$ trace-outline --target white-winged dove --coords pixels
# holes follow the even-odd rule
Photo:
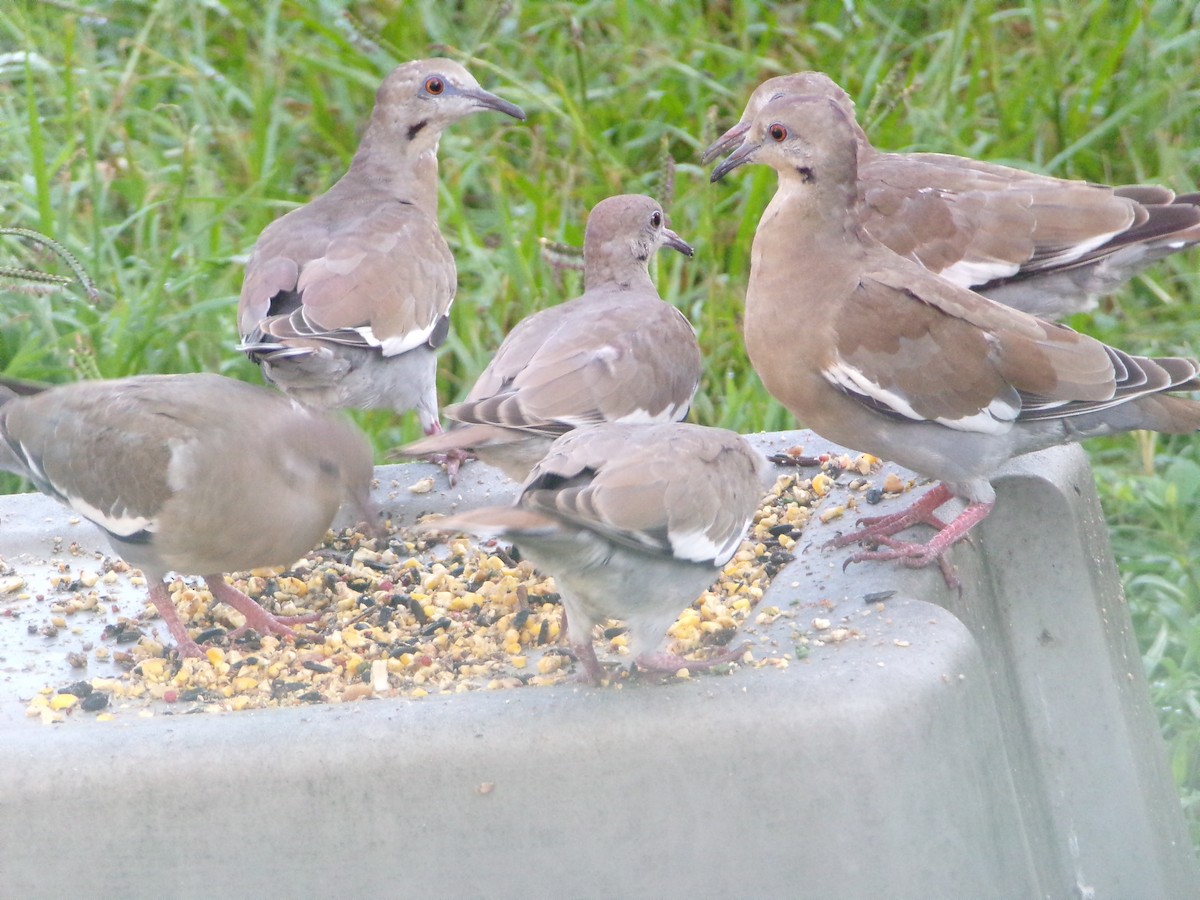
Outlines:
[[[942,554],[990,511],[995,496],[988,477],[1012,456],[1088,437],[1144,428],[1176,434],[1200,429],[1200,403],[1163,392],[1200,389],[1195,361],[1134,357],[1071,330],[992,301],[949,282],[882,245],[861,226],[854,121],[834,102],[821,97],[784,97],[762,107],[739,147],[713,171],[713,181],[751,161],[768,165],[779,173],[778,190],[763,214],[753,242],[743,333],[750,360],[768,390],[808,427],[834,442],[890,459],[942,482],[906,512],[874,521],[838,542],[877,539],[887,550],[857,553],[852,559],[901,558],[907,565],[941,564],[948,580],[954,580]],[[927,544],[896,542],[890,535],[920,520],[941,529]],[[953,494],[968,500],[966,509],[946,525],[932,513]]]
[[[263,633],[293,635],[287,623],[314,621],[315,615],[280,619],[223,580],[223,573],[292,563],[319,544],[344,498],[354,503],[373,526],[374,515],[369,493],[373,470],[369,444],[361,433],[342,417],[306,408],[276,392],[213,374],[141,376],[109,381],[90,381],[50,388],[30,396],[19,396],[15,390],[0,389],[0,469],[16,472],[103,529],[119,556],[143,571],[150,584],[150,598],[184,657],[202,654],[179,617],[163,579],[169,571],[203,576],[215,600],[234,606],[246,619],[244,627]]]
[[[620,195],[598,202],[588,218],[584,243],[584,294],[570,301],[535,313],[522,320],[508,335],[463,402],[445,407],[445,416],[462,424],[403,448],[404,455],[418,455],[467,448],[517,481],[523,479],[556,437],[576,427],[610,421],[667,422],[685,417],[701,377],[701,357],[694,330],[684,315],[661,299],[648,273],[649,259],[664,245],[691,257],[694,250],[667,226],[664,211],[654,199],[641,195]]]
[[[1157,186],[1109,187],[1085,182],[1064,180],[952,155],[928,153],[888,153],[873,148],[862,129],[854,122],[860,188],[863,202],[861,220],[870,234],[895,252],[916,259],[932,272],[1008,305],[1052,319],[1092,307],[1096,297],[1111,292],[1155,260],[1200,242],[1200,193],[1176,197],[1173,191]],[[772,99],[805,95],[825,97],[837,104],[854,121],[854,106],[848,95],[822,72],[803,72],[766,80],[752,94],[740,121],[704,151],[705,162],[737,145],[759,111]]]
[[[764,492],[760,479],[763,458],[734,432],[682,423],[638,424],[609,423],[576,429],[558,439],[528,477],[514,506],[476,509],[430,523],[425,527],[462,531],[511,541],[539,570],[554,576],[569,624],[570,644],[590,680],[598,683],[604,675],[592,645],[592,627],[610,618],[624,620],[639,667],[672,673],[682,667],[703,668],[738,658],[740,650],[725,651],[697,663],[658,649],[670,624],[719,576],[719,570],[735,553]]]
[[[437,223],[437,152],[440,135],[447,126],[473,112],[493,110],[524,120],[522,109],[482,89],[466,69],[449,59],[429,59],[402,64],[388,75],[377,92],[375,107],[349,169],[327,192],[270,224],[259,236],[247,265],[237,313],[242,347],[262,367],[265,377],[293,397],[317,407],[415,409],[426,434],[438,432],[435,351],[446,337],[456,286],[456,265]]]

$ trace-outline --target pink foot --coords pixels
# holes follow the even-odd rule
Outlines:
[[[856,523],[865,527],[837,537],[828,542],[827,546],[840,547],[869,540],[878,540],[892,535],[916,524],[929,524],[940,532],[947,527],[946,523],[933,514],[935,510],[952,498],[949,488],[943,484],[938,484],[909,506],[896,513],[885,516],[862,518]]]
[[[851,555],[844,565],[862,561],[897,560],[903,565],[913,568],[925,567],[937,562],[948,587],[958,589],[960,583],[954,568],[945,555],[954,544],[967,537],[969,531],[990,513],[994,503],[973,502],[949,523],[943,524],[936,536],[926,543],[899,541],[883,535],[872,535],[871,539],[887,548],[882,550],[862,550]]]
[[[215,601],[228,604],[240,612],[246,620],[244,625],[230,632],[230,637],[235,638],[251,629],[260,634],[274,634],[286,637],[296,637],[296,633],[288,626],[292,624],[306,624],[319,620],[322,614],[316,613],[295,616],[279,617],[269,613],[253,600],[227,583],[221,575],[205,576],[205,580]]]
[[[459,448],[454,448],[442,453],[431,453],[424,458],[431,463],[442,466],[446,473],[448,482],[451,487],[455,486],[458,472],[464,462],[474,458],[472,454],[467,450]],[[435,420],[431,425],[423,429],[426,436],[441,434],[443,430],[439,422]]]

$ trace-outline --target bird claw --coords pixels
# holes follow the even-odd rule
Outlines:
[[[457,481],[457,475],[463,463],[476,458],[473,454],[463,449],[455,448],[442,453],[433,453],[424,458],[429,462],[442,467],[446,474],[449,486],[454,487]]]
[[[231,606],[243,615],[245,623],[228,634],[229,639],[234,640],[251,629],[260,634],[273,634],[283,637],[297,637],[296,633],[289,626],[295,624],[309,624],[322,618],[322,613],[312,613],[294,616],[274,616],[253,600],[227,583],[219,576],[205,577],[205,579],[214,600]]]
[[[840,548],[855,543],[874,541],[885,543],[893,534],[915,525],[924,524],[930,526],[939,532],[948,527],[948,523],[932,513],[914,517],[906,511],[890,516],[864,517],[855,521],[856,530],[830,539],[824,546],[828,548]]]
[[[246,622],[228,633],[228,640],[234,641],[251,631],[261,634],[269,633],[287,637],[297,637],[296,632],[292,629],[291,625],[309,624],[321,619],[322,613],[316,613],[292,616],[276,616],[262,609],[262,618],[254,616],[255,621],[251,622],[248,616]]]
[[[929,544],[900,541],[880,536],[877,543],[889,549],[862,550],[849,556],[843,565],[843,573],[850,563],[868,561],[896,561],[908,568],[925,568],[936,562],[947,586],[953,590],[961,590],[961,583],[954,566],[946,557],[950,546],[938,548]]]
[[[948,527],[947,523],[936,515],[935,511],[950,498],[950,491],[943,485],[939,484],[926,493],[915,502],[895,513],[883,516],[862,517],[855,524],[858,530],[832,538],[825,546],[837,548],[870,540],[883,540],[909,527],[919,524],[927,524],[940,532]]]

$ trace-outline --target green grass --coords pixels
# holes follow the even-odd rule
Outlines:
[[[481,114],[455,126],[442,141],[442,225],[458,259],[460,282],[453,339],[442,361],[442,402],[463,394],[507,329],[530,310],[577,293],[579,278],[540,260],[539,237],[579,244],[586,210],[609,193],[654,193],[668,205],[674,228],[699,249],[692,262],[667,254],[656,265],[662,293],[693,318],[708,364],[695,419],[747,431],[790,427],[790,417],[765,395],[746,363],[738,329],[750,237],[772,189],[771,173],[755,168],[714,188],[696,153],[737,116],[752,87],[769,76],[808,68],[825,70],[850,91],[876,144],[889,149],[930,149],[1016,163],[1053,174],[1114,183],[1151,180],[1194,191],[1200,162],[1200,12],[1178,2],[871,2],[820,0],[804,4],[595,0],[587,3],[385,2],[344,4],[317,0],[156,0],[84,3],[7,0],[0,14],[0,227],[37,229],[76,255],[105,297],[93,308],[78,288],[31,294],[28,282],[1,280],[0,366],[9,375],[58,381],[146,372],[213,370],[255,381],[254,368],[233,350],[241,259],[265,223],[327,187],[345,168],[381,77],[398,61],[440,53],[460,59],[490,88],[527,109],[525,126]],[[1200,571],[1200,454],[1194,441],[1126,438],[1090,447],[1174,769],[1196,837],[1200,841]],[[1075,326],[1131,350],[1194,355],[1200,348],[1198,253],[1163,262]],[[71,276],[67,265],[43,247],[0,232],[0,264]],[[415,422],[374,414],[360,416],[381,450],[418,433]]]

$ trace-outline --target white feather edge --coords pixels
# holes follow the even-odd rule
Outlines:
[[[697,529],[692,531],[669,534],[672,553],[676,558],[693,562],[711,563],[715,567],[721,567],[731,558],[740,545],[743,537],[741,532],[730,535],[722,543],[715,542],[706,530]]]
[[[398,355],[413,349],[426,342],[436,327],[440,316],[425,327],[409,331],[404,334],[395,336],[381,340],[377,338],[369,325],[350,329],[360,334],[368,345],[379,348],[384,357],[388,357]]]
[[[1023,266],[1013,263],[983,260],[973,260],[964,258],[938,272],[939,276],[963,287],[970,288],[1017,274]],[[1122,232],[1118,230],[1093,236],[1088,240],[1079,242],[1052,255],[1035,260],[1030,267],[1031,271],[1043,271],[1069,265],[1093,250],[1103,245]]]
[[[960,431],[998,435],[1007,434],[1021,409],[1000,398],[996,398],[986,407],[974,414],[953,419],[942,417],[930,419],[917,413],[910,403],[898,393],[885,389],[860,370],[848,364],[839,355],[833,364],[822,370],[822,375],[831,383],[852,393],[869,398],[887,407],[896,413],[916,422],[932,422]]]
[[[70,506],[81,515],[112,534],[122,537],[129,537],[142,531],[155,532],[157,528],[157,519],[129,515],[113,516],[93,506],[77,496],[65,494]]]
[[[989,283],[994,280],[1012,276],[1020,270],[1020,266],[1016,264],[961,259],[936,273],[941,277],[961,287],[968,288]]]

